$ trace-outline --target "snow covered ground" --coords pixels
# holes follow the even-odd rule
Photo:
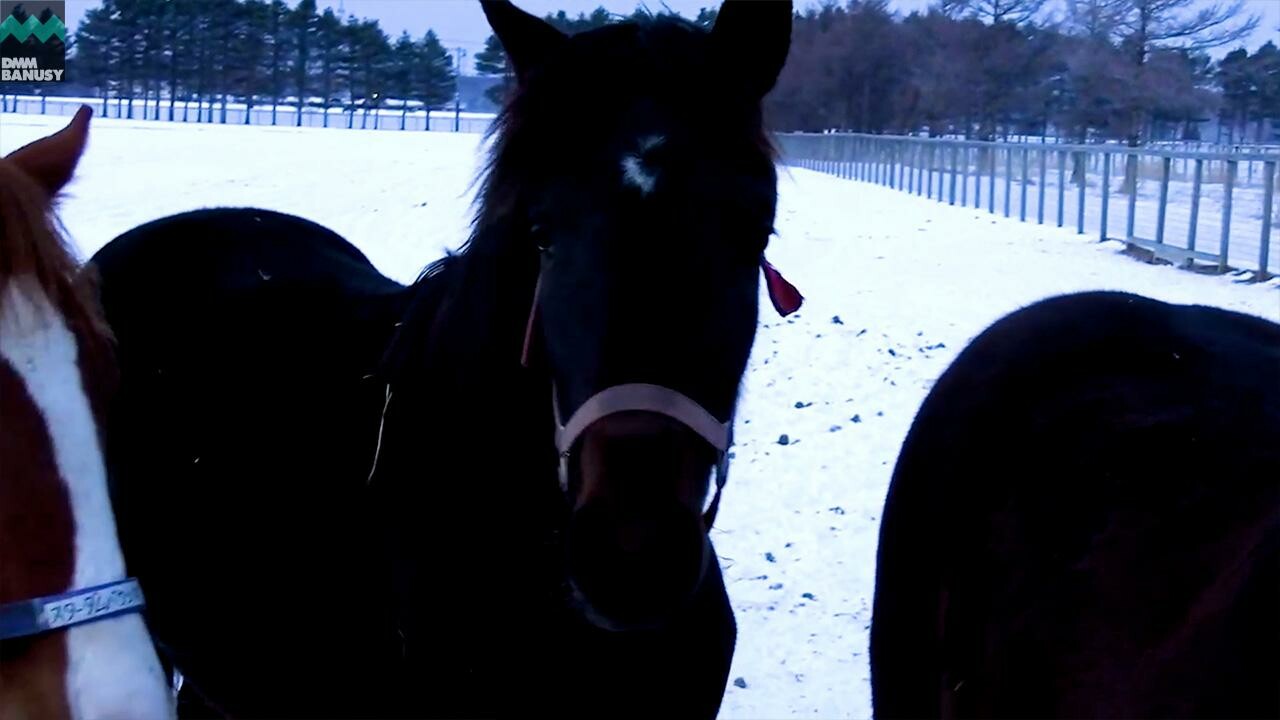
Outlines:
[[[807,297],[805,308],[786,320],[774,316],[762,298],[762,322],[744,388],[732,474],[714,536],[740,627],[737,654],[722,713],[725,718],[858,718],[870,716],[867,651],[879,511],[901,441],[930,386],[968,341],[1003,314],[1050,295],[1089,289],[1123,289],[1174,302],[1216,305],[1280,321],[1280,280],[1257,286],[1131,261],[1114,242],[1099,244],[1068,229],[1028,224],[793,167],[781,172],[778,230],[768,256]],[[97,119],[81,170],[62,205],[62,218],[86,256],[125,229],[166,214],[203,206],[249,204],[299,214],[331,227],[358,245],[383,272],[404,282],[465,237],[481,142],[476,135],[188,125]],[[5,114],[0,115],[0,154],[60,127],[61,118]]]

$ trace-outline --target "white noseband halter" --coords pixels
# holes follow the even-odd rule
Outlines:
[[[622,384],[606,388],[587,399],[571,416],[566,424],[562,419],[554,379],[552,385],[552,404],[556,424],[555,443],[559,459],[558,472],[561,491],[569,492],[569,460],[576,441],[591,424],[605,417],[622,412],[637,411],[657,413],[682,423],[710,444],[717,452],[715,471],[715,493],[704,515],[708,530],[714,521],[722,489],[727,481],[729,460],[728,449],[732,443],[732,418],[727,422],[722,422],[699,404],[684,394],[664,386],[642,383]],[[540,273],[534,287],[534,296],[527,324],[521,364],[527,367],[542,278]]]

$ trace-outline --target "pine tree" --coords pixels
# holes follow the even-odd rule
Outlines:
[[[286,91],[286,80],[289,76],[289,67],[292,48],[291,34],[289,28],[290,7],[281,0],[271,0],[267,16],[267,26],[264,36],[267,46],[265,57],[269,79],[269,93],[272,101],[271,122],[273,126],[277,124],[277,113],[282,97]]]
[[[452,56],[442,44],[434,31],[429,29],[418,45],[418,59],[414,82],[415,88],[414,97],[423,103],[427,113],[426,130],[430,127],[430,110],[443,106],[456,96],[457,88],[457,80]]]
[[[231,55],[234,64],[235,82],[236,89],[243,98],[246,107],[244,124],[250,124],[256,96],[263,90],[264,61],[267,54],[263,39],[264,33],[269,24],[271,8],[265,0],[244,0],[236,5],[237,11],[234,21],[234,41]]]
[[[345,36],[342,22],[329,7],[319,17],[316,24],[316,46],[315,51],[319,76],[319,91],[322,97],[324,114],[322,121],[323,127],[328,127],[330,105],[335,95],[345,82],[345,65],[343,59],[346,53],[344,46]]]
[[[367,127],[369,111],[379,106],[385,92],[385,71],[390,62],[391,50],[388,39],[376,22],[350,17],[345,27],[348,46],[347,60],[349,65],[352,102],[359,102],[363,109],[361,128]],[[354,114],[348,120],[348,127],[354,127]],[[375,128],[379,118],[375,115]]]
[[[75,34],[75,50],[72,58],[75,70],[80,76],[77,80],[93,86],[102,94],[103,102],[102,114],[106,116],[108,99],[117,82],[116,70],[120,65],[122,52],[121,43],[121,25],[114,16],[120,14],[115,0],[104,0],[102,5],[88,10]]]
[[[293,52],[292,67],[292,87],[297,99],[297,111],[294,126],[302,127],[303,109],[311,89],[310,81],[319,20],[317,13],[316,0],[301,0],[287,18],[287,27]]]
[[[478,74],[486,76],[494,76],[502,78],[501,82],[489,88],[485,92],[486,97],[496,105],[500,107],[505,104],[505,100],[514,83],[514,72],[504,48],[496,35],[492,34],[486,39],[484,49],[475,56],[475,69]]]
[[[392,48],[392,60],[388,75],[388,89],[392,96],[400,101],[402,108],[400,123],[400,129],[405,130],[409,104],[414,95],[414,81],[419,61],[419,48],[407,31],[403,31]]]

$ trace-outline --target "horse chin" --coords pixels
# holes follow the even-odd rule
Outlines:
[[[657,516],[623,518],[606,507],[588,505],[575,513],[570,525],[568,552],[569,579],[573,592],[573,601],[585,620],[599,628],[614,632],[630,632],[660,629],[670,624],[691,604],[701,585],[711,561],[710,546],[699,516],[675,509]]]
[[[571,581],[572,594],[572,603],[583,619],[595,628],[614,633],[642,632],[659,630],[667,624],[667,618],[654,617],[647,620],[623,620],[598,611],[585,596],[577,584]]]

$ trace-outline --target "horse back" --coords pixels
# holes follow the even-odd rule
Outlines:
[[[222,711],[328,714],[368,710],[362,700],[381,680],[381,658],[394,652],[394,633],[376,601],[377,568],[368,562],[378,533],[366,517],[364,483],[375,457],[383,392],[374,372],[406,302],[402,287],[384,277],[348,242],[318,225],[290,216],[250,208],[194,211],[141,226],[112,241],[95,256],[106,318],[117,338],[122,382],[108,427],[108,460],[121,537],[132,572],[141,578],[152,608],[149,619],[158,641],[183,669],[192,685]]]
[[[1280,711],[1274,680],[1280,673],[1274,647],[1280,624],[1280,443],[1280,325],[1208,307],[1174,306],[1131,295],[1095,293],[1047,300],[997,322],[963,352],[930,392],[903,447],[887,498],[881,531],[871,648],[875,707],[878,716],[1276,717]]]

